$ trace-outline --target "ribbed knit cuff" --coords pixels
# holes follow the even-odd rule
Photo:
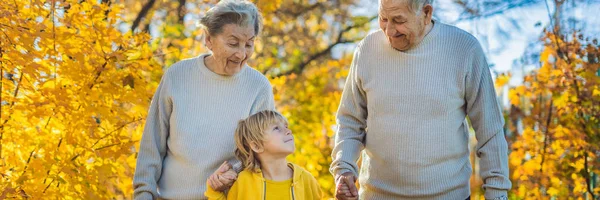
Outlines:
[[[485,195],[484,193],[485,199],[493,199],[497,197],[506,196],[507,196],[507,190],[501,190],[489,188],[485,190]]]
[[[143,192],[141,193],[140,193],[136,195],[135,195],[134,199],[137,200],[153,200],[153,195],[149,192]]]

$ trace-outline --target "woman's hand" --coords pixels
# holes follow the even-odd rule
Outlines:
[[[208,178],[209,187],[210,186],[213,190],[218,191],[223,191],[231,187],[237,178],[237,174],[226,161]]]

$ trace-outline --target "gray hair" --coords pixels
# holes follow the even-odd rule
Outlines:
[[[213,7],[214,8],[209,9],[205,16],[201,18],[200,22],[206,29],[210,35],[216,35],[221,33],[225,25],[230,24],[236,24],[243,27],[252,26],[254,27],[254,31],[256,35],[261,31],[263,24],[262,17],[257,8],[253,3],[245,0],[222,0]]]
[[[417,16],[420,15],[422,9],[425,5],[429,4],[433,4],[433,0],[403,0],[405,1],[411,5],[409,8],[412,9],[412,10]],[[381,0],[379,0],[380,6],[381,4]]]
[[[413,11],[418,15],[420,15],[421,12],[420,12],[424,6],[428,4],[432,4],[433,2],[433,0],[411,0],[412,6]]]

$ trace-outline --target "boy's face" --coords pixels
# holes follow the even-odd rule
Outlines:
[[[288,129],[287,123],[281,122],[277,122],[268,128],[265,134],[265,140],[263,144],[264,149],[263,153],[267,153],[273,155],[280,155],[284,157],[288,155],[293,153],[295,149],[294,138],[290,129]]]

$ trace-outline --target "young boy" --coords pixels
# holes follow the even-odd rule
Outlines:
[[[207,180],[208,184],[207,190],[204,194],[210,199],[227,199],[231,200],[240,199],[285,200],[308,200],[321,199],[321,192],[316,180],[309,172],[297,165],[287,162],[286,157],[294,152],[295,149],[294,138],[285,117],[274,111],[262,111],[240,121],[235,132],[235,138],[236,146],[235,155],[242,163],[244,170],[239,174],[237,179],[227,194],[213,190],[210,186],[216,184],[210,182],[219,177],[212,177]]]

